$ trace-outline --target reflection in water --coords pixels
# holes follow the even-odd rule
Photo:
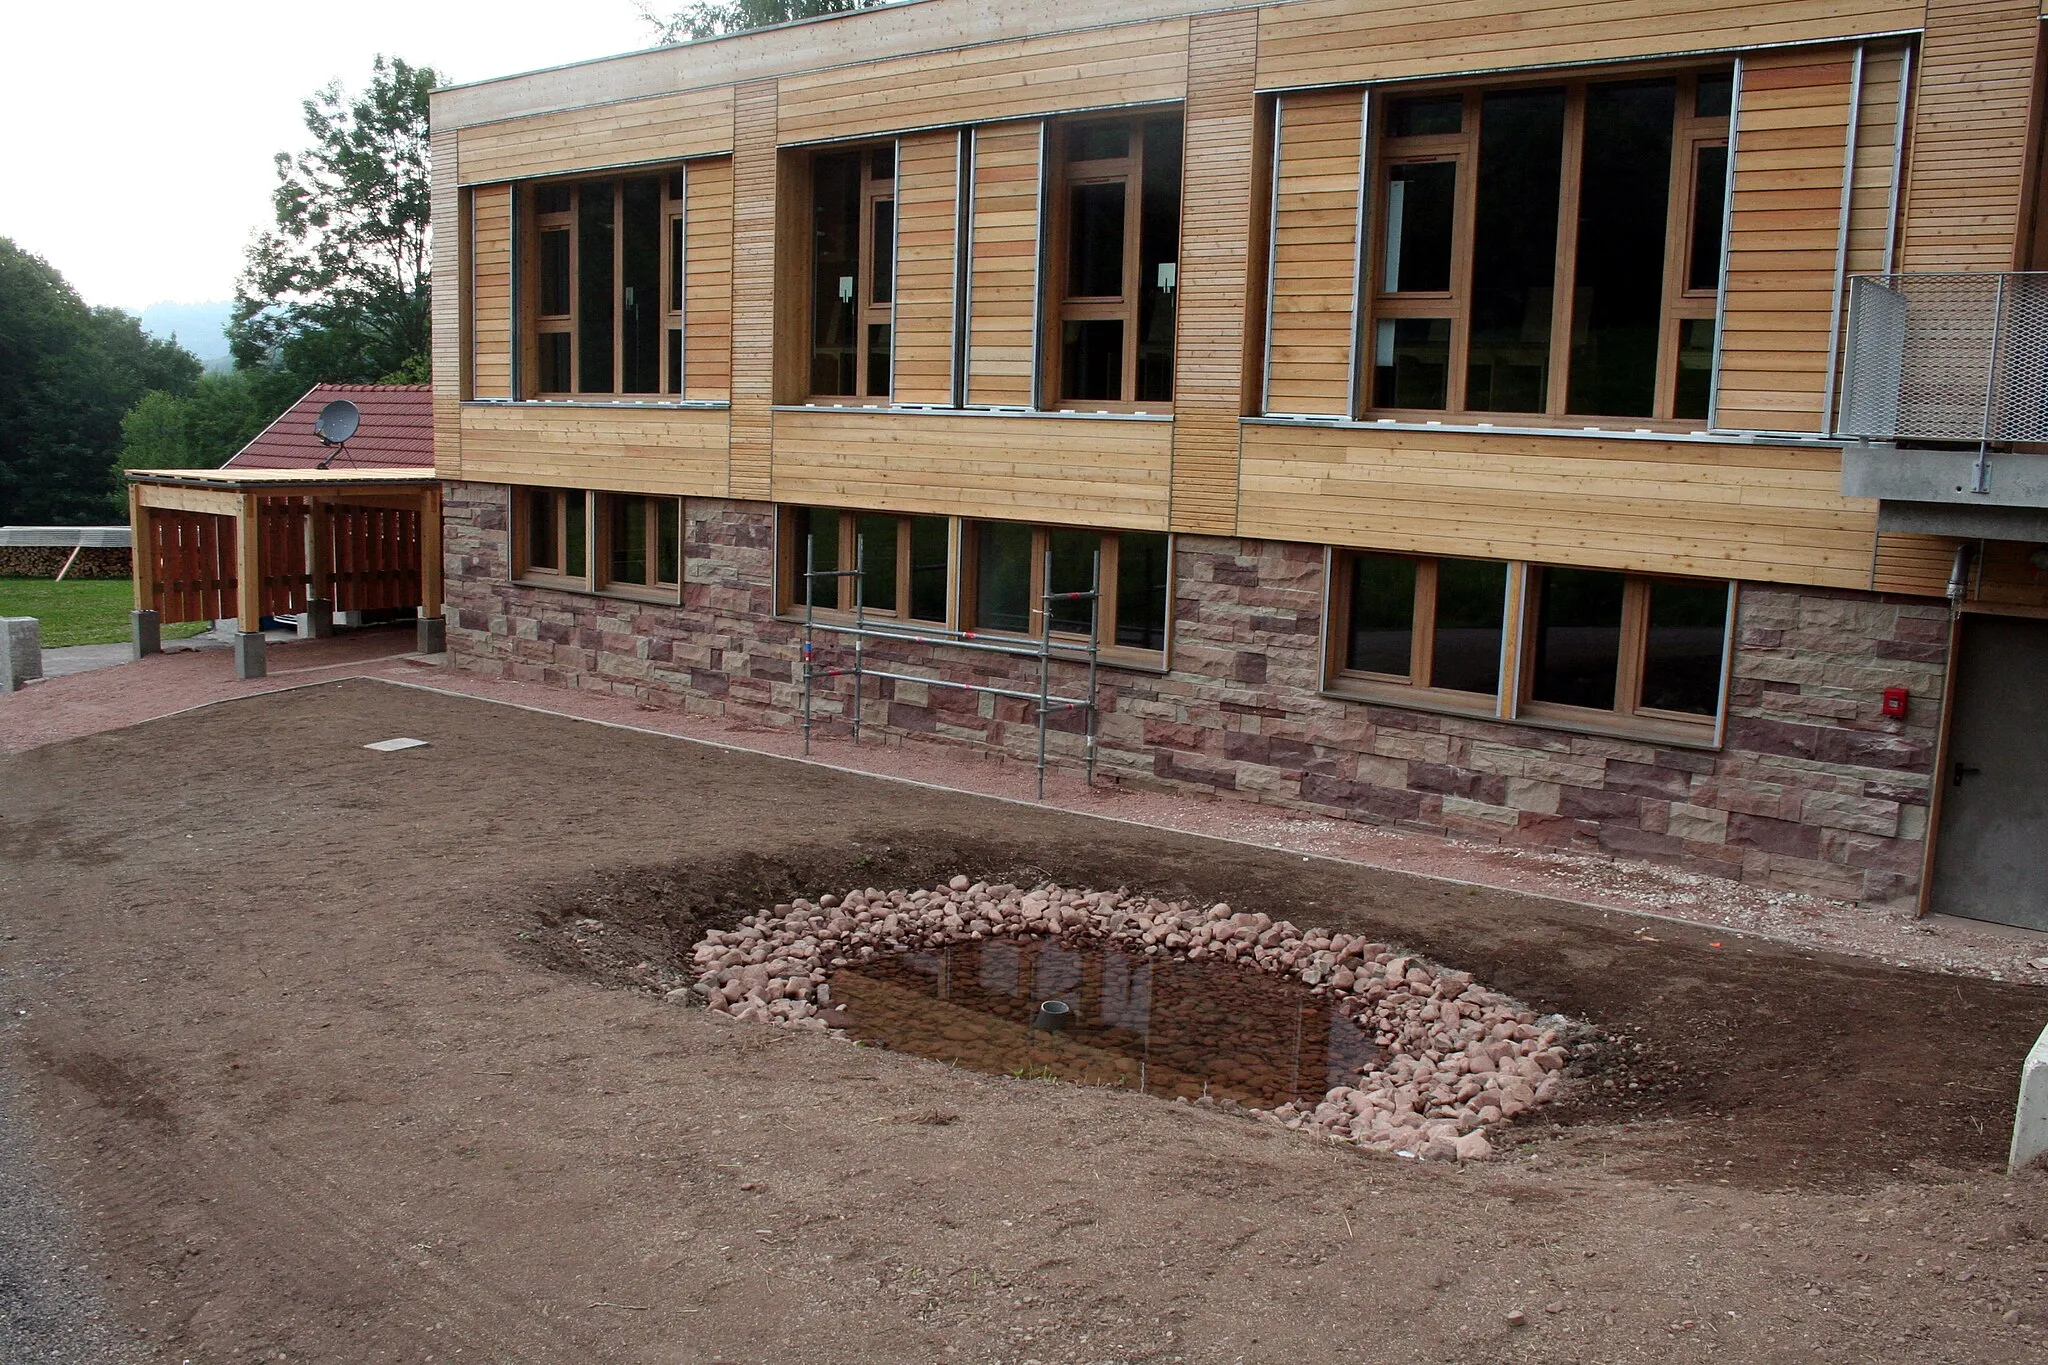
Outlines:
[[[1142,956],[1089,941],[991,939],[868,961],[832,974],[830,1022],[862,1041],[998,1074],[1014,1074],[1126,1087],[1168,1097],[1209,1095],[1259,1107],[1319,1098],[1331,1087],[1352,1083],[1361,1068],[1380,1059],[1378,1049],[1351,1021],[1294,979],[1247,967]],[[1063,999],[1074,1011],[1074,1023],[1056,1035],[1029,1027],[1041,1001]]]

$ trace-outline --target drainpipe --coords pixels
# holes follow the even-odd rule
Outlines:
[[[1960,613],[1968,588],[1971,548],[1968,543],[1957,544],[1950,575],[1946,588],[1946,596],[1953,613]]]

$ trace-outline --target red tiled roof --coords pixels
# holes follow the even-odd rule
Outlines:
[[[334,451],[323,445],[313,430],[316,416],[327,403],[342,397],[354,402],[361,411],[359,430],[336,460],[333,468],[401,467],[431,469],[434,463],[431,385],[318,384],[227,462],[226,468],[312,468]]]

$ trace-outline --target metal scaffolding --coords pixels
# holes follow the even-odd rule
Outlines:
[[[850,676],[853,680],[851,727],[854,743],[860,742],[865,679],[874,678],[1020,700],[1034,704],[1037,728],[1036,761],[1038,799],[1043,800],[1048,757],[1048,721],[1055,712],[1080,711],[1085,715],[1084,780],[1092,786],[1097,750],[1097,690],[1099,659],[1100,550],[1094,552],[1090,586],[1086,591],[1052,592],[1052,551],[1046,551],[1042,566],[1039,632],[1034,640],[979,636],[972,632],[873,624],[864,612],[865,536],[857,536],[853,569],[818,569],[815,563],[815,535],[805,536],[803,643],[801,657],[804,755],[810,755],[815,681]],[[1034,692],[988,683],[967,682],[868,667],[865,656],[869,640],[931,645],[1037,661],[1038,689]],[[820,582],[837,583],[852,580],[853,617],[851,622],[816,619],[814,602]],[[1087,603],[1089,622],[1087,643],[1054,640],[1052,627],[1055,603]],[[1086,696],[1064,697],[1052,692],[1052,664],[1056,661],[1086,664]],[[852,639],[851,666],[818,667],[816,635],[819,631]]]

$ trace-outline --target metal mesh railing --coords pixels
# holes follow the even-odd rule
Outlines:
[[[1853,276],[1850,284],[1845,367],[1837,434],[1848,437],[1982,443],[2048,442],[2048,272],[2018,273],[1920,273]]]

